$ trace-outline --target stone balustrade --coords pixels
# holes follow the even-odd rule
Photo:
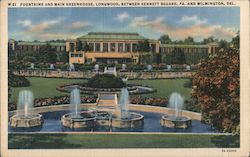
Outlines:
[[[89,72],[76,71],[59,71],[45,70],[41,70],[37,69],[35,70],[18,70],[14,71],[14,74],[17,75],[32,77],[38,77],[57,78],[89,78],[93,77],[96,73],[96,72],[87,71]],[[151,71],[153,72],[146,71],[143,71],[139,72],[118,72],[117,76],[124,76],[124,75],[128,77],[128,79],[158,79],[177,78],[192,78],[195,73],[196,72],[188,71],[177,72],[161,71]]]

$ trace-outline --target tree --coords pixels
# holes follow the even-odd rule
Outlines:
[[[239,91],[240,93],[239,62],[239,50],[236,48],[227,49],[222,53],[201,63],[197,72],[193,80],[193,96],[197,98],[201,109],[203,121],[211,125],[221,131],[226,132],[230,132],[239,133],[240,112]]]
[[[170,39],[169,35],[165,34],[166,35],[162,35],[159,39],[159,40],[161,43],[162,44],[171,44],[172,42],[171,37]]]
[[[215,40],[213,36],[203,39],[202,44],[206,44],[215,42]]]
[[[55,63],[57,60],[57,53],[56,55],[54,48],[53,50],[49,44],[47,44],[42,46],[41,47],[38,52],[36,58],[41,62],[51,63]]]
[[[171,64],[185,64],[186,62],[185,56],[184,52],[180,49],[178,48],[174,48],[174,49],[171,53]]]
[[[188,37],[184,40],[184,44],[195,44],[195,42],[193,38],[194,37]]]
[[[69,60],[69,53],[65,51],[61,53],[60,61],[61,61],[65,63],[67,63]]]
[[[239,46],[240,40],[239,33],[241,32],[238,31],[236,36],[233,38],[231,42],[232,46],[233,46],[239,49],[239,48],[240,44]]]
[[[149,41],[147,40],[143,40],[145,41],[139,41],[137,47],[138,52],[149,52],[150,50]]]
[[[228,46],[228,42],[225,40],[220,40],[219,43],[219,49],[223,49],[221,48],[226,49]]]

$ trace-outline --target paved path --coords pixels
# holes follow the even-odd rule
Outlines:
[[[97,104],[97,107],[100,108],[116,108],[117,106],[117,94],[100,94],[99,96],[99,100]]]

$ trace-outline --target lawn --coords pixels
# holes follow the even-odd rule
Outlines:
[[[17,101],[19,91],[25,89],[27,89],[32,90],[35,98],[50,97],[64,95],[68,93],[66,93],[60,92],[56,90],[56,87],[60,85],[67,84],[78,83],[82,83],[88,81],[85,79],[72,79],[52,78],[31,77],[27,78],[31,83],[31,87],[24,87],[12,88],[11,93],[11,100],[13,101]],[[145,85],[149,85],[157,89],[157,93],[146,94],[142,96],[163,97],[169,97],[171,93],[175,91],[178,92],[183,95],[186,99],[190,99],[190,96],[191,88],[185,88],[184,86],[185,82],[190,81],[187,79],[161,79],[157,80],[130,80],[129,83]]]
[[[9,134],[9,149],[52,149],[75,148],[235,148],[239,147],[239,136],[223,135],[214,135],[176,134],[119,134],[121,135],[115,134],[54,134],[50,133],[48,134]]]
[[[22,89],[27,89],[32,91],[35,98],[39,98],[48,97],[58,96],[68,94],[66,93],[61,92],[57,90],[56,91],[56,87],[60,85],[66,84],[79,83],[77,82],[82,83],[86,81],[87,80],[81,79],[69,79],[55,78],[51,78],[33,77],[28,77],[27,79],[30,81],[31,85],[32,86],[26,87],[22,87],[12,88],[11,93],[11,99],[12,101],[16,101],[18,98],[19,91],[24,90]]]
[[[156,93],[146,94],[143,96],[163,97],[162,98],[170,96],[172,92],[178,92],[186,98],[184,99],[190,99],[191,95],[190,96],[191,88],[186,88],[185,89],[184,84],[190,80],[188,79],[159,79],[157,80],[130,80],[129,83],[144,85],[150,85],[154,88],[158,90],[157,91]]]

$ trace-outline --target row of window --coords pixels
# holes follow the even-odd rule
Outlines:
[[[100,43],[88,43],[88,45],[85,41],[84,43],[78,43],[77,46],[77,50],[84,50],[88,49],[88,51],[102,52],[137,52],[138,50],[138,45],[137,43],[133,43],[131,49],[131,44],[129,43],[124,43],[126,44],[121,43],[117,43],[117,51],[116,48],[116,43],[110,43],[110,45],[109,47],[109,43],[103,43],[103,50],[101,51],[101,47]],[[70,46],[70,50],[73,51],[74,51],[74,43],[71,43]],[[152,43],[151,47],[154,52],[155,50],[155,45],[153,44]],[[89,48],[86,48],[87,47]]]
[[[161,52],[163,53],[166,52],[164,53],[169,53],[175,50],[176,49],[180,49],[184,52],[189,53],[203,53],[208,52],[208,48],[169,48],[163,47],[165,48],[161,48]]]
[[[83,57],[83,55],[81,54],[71,54],[71,57]]]
[[[17,48],[19,50],[36,50],[40,49],[41,46],[36,45],[34,46],[20,45],[18,45]],[[56,50],[57,51],[65,51],[66,47],[64,46],[51,46],[51,48]]]

